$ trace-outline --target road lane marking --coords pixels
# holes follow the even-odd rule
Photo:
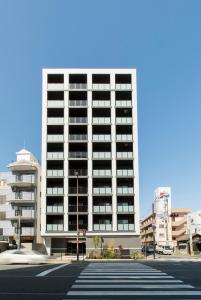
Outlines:
[[[62,268],[70,264],[68,263],[64,264],[63,264],[53,268],[47,270],[40,273],[35,276],[37,277],[43,277],[50,273]]]
[[[88,276],[93,275],[99,277],[97,276],[110,275],[124,275],[122,276],[126,275],[128,276],[132,275],[131,276],[135,275],[144,276],[142,275],[150,276],[148,275],[153,276],[151,275],[155,276],[155,273],[136,273],[134,272],[130,273],[124,272],[126,273],[120,272],[113,272],[109,273],[111,272],[103,273],[105,272],[98,273],[92,272],[94,273],[83,272],[80,274],[85,276],[90,275]],[[167,275],[167,273],[157,273],[156,276],[164,277],[162,276]]]
[[[101,276],[103,275],[99,276],[92,276],[86,275],[88,276],[82,275],[80,275],[79,278],[83,278],[85,279],[89,278],[91,279],[98,278],[102,279],[106,278],[110,279],[114,278],[115,280],[115,278],[130,279],[128,278],[135,279],[152,279],[154,278],[159,279],[166,278],[170,279],[175,277],[171,276],[168,276],[170,275],[164,276],[156,276],[152,275],[146,276],[147,275],[142,276],[144,275],[139,276],[135,275],[134,276],[128,275],[111,275],[107,276],[109,275]]]
[[[69,291],[67,294],[67,295],[72,296],[201,296],[201,291],[156,291],[111,291],[106,291],[100,290],[102,291]]]
[[[117,284],[119,285],[113,284],[77,284],[72,286],[73,289],[137,289],[135,288],[144,289],[174,289],[172,288],[181,289],[193,289],[194,287],[190,285],[180,284],[163,284],[159,285],[155,284]]]
[[[100,279],[96,280],[96,279],[79,279],[74,282],[79,283],[111,283],[130,283],[183,283],[183,281],[174,279],[170,280],[167,279],[163,280],[158,279],[150,280],[148,279],[144,280],[126,279],[112,279],[108,281],[109,280]]]

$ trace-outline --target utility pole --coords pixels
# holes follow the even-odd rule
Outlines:
[[[20,207],[18,207],[16,211],[16,216],[18,216],[18,249],[22,248],[21,247],[21,211],[22,211]]]
[[[156,245],[155,236],[156,226],[156,222],[154,208],[154,203],[152,203],[152,208],[153,220],[152,224],[153,234],[153,244],[154,248],[153,257],[155,260],[156,256]]]
[[[78,192],[79,194],[78,185],[78,178],[79,174],[77,170],[75,173],[76,178],[76,182],[77,188],[76,186],[77,202],[77,210],[76,208],[77,216],[77,232],[76,245],[76,249],[77,261],[79,261],[79,209],[78,194],[79,196]]]
[[[188,254],[192,255],[193,253],[192,241],[192,237],[191,222],[191,216],[187,216],[188,219],[187,220],[189,235],[189,249],[190,253]]]
[[[166,219],[165,217],[166,225],[166,244],[168,247],[169,243],[169,238],[168,231],[169,227],[168,229],[169,221],[168,206],[168,198],[166,198],[165,201],[165,205]]]

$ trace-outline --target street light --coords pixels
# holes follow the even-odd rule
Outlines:
[[[75,171],[76,181],[76,186],[77,202],[77,210],[76,208],[77,216],[77,232],[76,245],[76,249],[77,261],[79,261],[79,216],[78,212],[79,208],[78,203],[78,178],[79,174],[77,170]]]

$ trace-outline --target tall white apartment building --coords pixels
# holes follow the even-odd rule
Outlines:
[[[41,234],[44,238],[47,249],[49,253],[59,252],[64,249],[66,254],[72,254],[76,252],[76,248],[77,176],[78,172],[78,183],[80,252],[89,252],[94,248],[93,241],[93,236],[100,236],[105,245],[112,240],[116,249],[120,245],[125,249],[133,250],[140,247],[139,216],[138,157],[137,102],[136,69],[43,69],[42,99],[42,176],[41,199]]]

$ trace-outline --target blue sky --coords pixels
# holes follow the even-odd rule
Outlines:
[[[0,101],[0,170],[5,170],[6,164],[15,159],[15,152],[23,147],[25,140],[27,149],[31,150],[40,160],[41,136],[41,68],[46,67],[102,67],[136,67],[138,75],[138,107],[139,131],[140,187],[141,217],[150,211],[153,191],[158,186],[172,186],[172,199],[174,207],[191,207],[195,210],[201,208],[201,117],[201,22],[200,18],[201,0],[170,0],[166,1],[158,0],[118,0],[65,0],[53,1],[1,0],[0,5],[0,88],[1,92]]]

